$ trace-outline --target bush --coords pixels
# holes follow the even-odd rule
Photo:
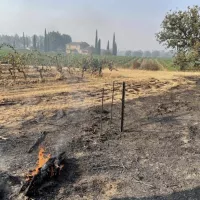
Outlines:
[[[141,65],[141,63],[136,60],[134,60],[133,65],[133,69],[139,69]]]
[[[159,65],[151,60],[143,60],[143,61],[140,66],[140,69],[143,70],[150,70],[155,71],[160,70],[160,69]]]

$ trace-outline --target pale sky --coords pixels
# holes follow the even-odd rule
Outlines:
[[[44,34],[44,30],[46,27],[48,31],[57,31],[70,35],[73,41],[83,41],[87,42],[91,45],[94,45],[96,28],[97,29],[102,42],[102,48],[105,48],[108,40],[112,43],[112,36],[115,31],[117,44],[119,50],[146,50],[163,49],[163,47],[159,45],[155,38],[155,33],[159,31],[160,25],[167,11],[179,9],[185,9],[190,5],[200,5],[200,0],[0,0],[0,34],[17,34],[22,35],[23,32],[28,35],[39,34]]]

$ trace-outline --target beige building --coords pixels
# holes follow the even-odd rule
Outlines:
[[[88,43],[84,42],[72,42],[66,45],[66,54],[86,54],[86,55],[94,53],[93,52],[94,48],[89,45]]]

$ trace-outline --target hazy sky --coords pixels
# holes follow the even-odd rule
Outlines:
[[[133,50],[140,49],[144,50],[163,49],[163,47],[159,45],[155,38],[155,34],[158,30],[166,12],[172,9],[184,9],[188,6],[196,5],[200,5],[200,0],[0,0],[0,34],[13,34],[17,33],[22,35],[22,31],[29,35],[38,34],[44,34],[44,30],[46,27],[49,32],[53,30],[68,34],[71,36],[73,41],[85,41],[94,46],[95,34],[95,30],[98,29],[99,36],[102,41],[102,48],[105,48],[108,40],[112,41],[112,37],[114,32],[116,33],[116,39],[119,50],[125,50],[129,49]]]

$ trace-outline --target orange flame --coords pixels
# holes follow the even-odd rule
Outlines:
[[[28,180],[30,176],[34,176],[39,172],[39,168],[40,168],[50,159],[51,155],[49,153],[47,156],[43,153],[45,152],[44,148],[40,147],[38,157],[37,165],[35,169],[29,174],[31,175],[28,175]]]

